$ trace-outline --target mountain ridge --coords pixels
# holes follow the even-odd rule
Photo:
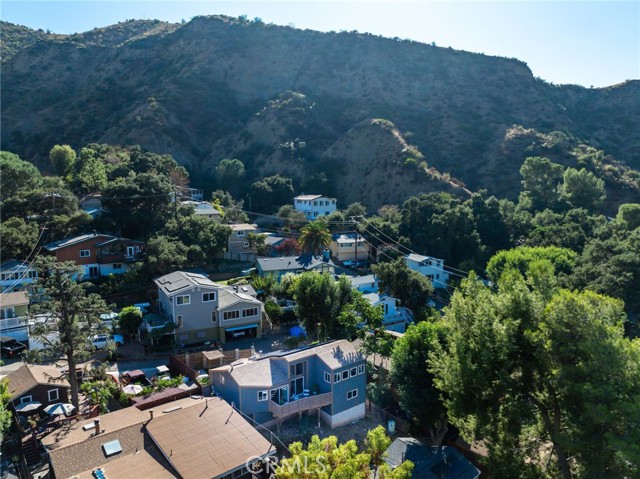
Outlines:
[[[297,171],[303,184],[306,174],[287,159],[274,160],[272,149],[257,142],[241,144],[230,137],[257,135],[250,126],[262,109],[288,91],[297,92],[313,102],[315,111],[298,119],[309,158],[326,159],[325,151],[359,123],[376,118],[388,120],[425,156],[428,167],[462,180],[471,190],[485,188],[499,196],[514,197],[519,189],[517,171],[529,152],[510,150],[508,156],[502,146],[507,132],[516,125],[545,134],[560,132],[606,153],[621,167],[640,168],[640,140],[631,127],[640,123],[640,80],[592,90],[572,85],[554,86],[536,78],[523,61],[453,50],[415,42],[352,32],[323,33],[218,16],[196,17],[183,25],[160,22],[126,23],[58,39],[44,39],[24,47],[3,62],[2,121],[2,146],[44,167],[47,152],[55,143],[68,143],[76,147],[88,142],[135,143],[161,153],[169,153],[199,175],[211,171],[222,158],[240,157],[259,178],[268,171],[252,164],[271,163],[271,172]],[[286,127],[272,143],[286,143],[296,138]],[[30,72],[34,61],[43,68],[36,78]],[[351,190],[343,188],[336,195],[348,197]],[[358,159],[347,154],[344,165]],[[39,112],[36,119],[28,117],[32,111]]]

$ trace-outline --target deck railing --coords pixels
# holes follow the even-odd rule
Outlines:
[[[279,406],[275,401],[269,401],[269,411],[279,418],[288,416],[295,413],[299,413],[307,410],[320,408],[332,404],[332,393],[325,393],[323,394],[313,395],[300,398]]]

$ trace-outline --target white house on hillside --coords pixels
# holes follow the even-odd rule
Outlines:
[[[336,199],[327,197],[320,195],[306,195],[302,194],[294,198],[294,206],[295,210],[302,212],[305,214],[306,219],[310,220],[314,220],[320,217],[328,215],[336,210]]]
[[[432,281],[434,288],[446,288],[449,277],[449,273],[444,270],[444,260],[427,256],[420,255],[412,253],[405,257],[406,264],[411,269],[427,277]]]

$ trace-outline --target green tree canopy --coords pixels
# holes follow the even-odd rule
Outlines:
[[[314,477],[321,479],[369,479],[373,477],[380,479],[410,479],[414,465],[409,461],[405,461],[392,470],[383,460],[383,454],[390,443],[390,439],[386,435],[382,425],[368,432],[365,442],[365,451],[359,451],[355,439],[339,445],[336,436],[331,436],[321,439],[315,434],[305,448],[301,442],[292,443],[289,448],[292,457],[282,460],[276,469],[275,474],[276,479],[298,479]]]
[[[7,220],[0,222],[0,236],[2,239],[2,246],[0,249],[0,261],[3,262],[9,259],[13,259],[26,260],[28,255],[34,250],[39,236],[38,224],[30,222],[28,223],[21,218],[17,217],[12,217]]]
[[[583,168],[579,170],[572,168],[567,168],[564,173],[562,186],[560,191],[563,198],[574,208],[583,208],[589,211],[594,211],[601,205],[606,196],[603,180],[598,178],[592,173]]]
[[[390,380],[395,386],[401,408],[416,422],[418,426],[427,430],[434,444],[441,444],[447,429],[447,417],[446,410],[440,398],[440,392],[434,387],[433,376],[428,369],[428,359],[444,342],[445,330],[440,322],[422,321],[409,327],[403,337],[396,340],[391,357],[391,369]]]
[[[118,316],[118,325],[120,329],[131,337],[137,334],[140,326],[142,322],[143,317],[142,313],[140,309],[134,306],[123,307]]]
[[[18,155],[5,151],[0,151],[0,170],[2,173],[0,176],[0,201],[4,202],[7,199],[19,194],[23,195],[30,192],[40,186],[42,179],[39,171],[34,165],[26,161],[21,160]]]
[[[331,235],[325,222],[321,220],[316,220],[304,226],[301,230],[301,234],[298,240],[303,252],[316,255],[321,254],[324,249],[330,245],[331,241]]]
[[[637,420],[640,415],[640,404],[637,400],[640,389],[640,342],[624,339],[622,324],[625,318],[621,302],[592,292],[573,292],[555,289],[549,261],[541,261],[531,268],[527,281],[515,269],[503,274],[496,293],[486,287],[472,274],[453,296],[444,316],[448,342],[428,358],[436,387],[442,391],[450,420],[470,438],[483,438],[489,447],[489,469],[500,477],[523,477],[534,473],[539,477],[551,453],[546,472],[550,477],[577,478],[616,477],[634,477],[639,473],[640,435]],[[552,446],[541,461],[539,446],[542,442]]]
[[[229,191],[233,194],[238,194],[242,187],[241,183],[246,175],[245,167],[242,161],[235,159],[223,159],[216,167],[216,180],[218,187]]]
[[[78,364],[88,359],[93,350],[91,339],[94,335],[106,331],[100,322],[100,315],[108,311],[107,305],[99,295],[87,293],[87,283],[77,283],[76,279],[82,271],[74,262],[57,263],[53,257],[39,257],[34,266],[42,273],[33,291],[36,295],[34,304],[30,310],[30,314],[38,319],[34,321],[30,334],[44,345],[43,350],[30,350],[26,357],[28,361],[39,363],[43,357],[57,358],[61,357],[67,364],[69,372],[67,378],[71,387],[71,401],[77,409],[79,405],[78,381],[75,371]]]
[[[620,205],[616,218],[619,222],[623,224],[628,231],[631,231],[639,227],[640,227],[640,204],[636,203],[632,203],[628,204],[624,204]]]
[[[295,281],[293,296],[296,302],[296,312],[309,336],[313,338],[318,337],[322,339],[332,338],[336,339],[344,336],[344,327],[339,320],[339,314],[346,305],[352,301],[353,295],[351,283],[343,276],[336,282],[332,275],[325,273],[307,272],[298,276]]]
[[[428,278],[417,272],[409,269],[404,258],[399,258],[393,262],[380,263],[373,266],[373,271],[378,275],[380,282],[380,287],[390,295],[400,300],[402,305],[412,310],[419,318],[424,316],[427,303],[434,290],[433,286]]]
[[[525,274],[533,262],[541,260],[546,260],[550,262],[557,274],[568,275],[572,273],[577,256],[575,252],[566,248],[561,248],[553,246],[547,247],[520,247],[498,253],[491,258],[487,266],[487,271],[490,277],[494,282],[498,281],[504,272],[510,269],[517,269],[521,274]]]
[[[76,160],[76,152],[68,145],[56,145],[50,150],[49,157],[54,171],[59,177],[64,177],[72,171]]]
[[[256,212],[269,213],[274,213],[283,205],[291,203],[294,195],[293,181],[289,178],[278,175],[274,175],[253,183],[249,194],[252,202],[251,208]]]
[[[520,170],[523,190],[520,195],[519,204],[527,210],[540,211],[549,208],[554,209],[558,206],[559,198],[559,188],[563,173],[563,167],[544,157],[527,157]]]

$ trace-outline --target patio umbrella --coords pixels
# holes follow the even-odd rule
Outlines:
[[[48,406],[44,408],[44,412],[50,416],[55,416],[64,414],[65,415],[69,415],[74,409],[74,405],[67,403],[57,403]]]
[[[18,405],[15,408],[17,412],[22,413],[32,412],[36,410],[42,406],[43,405],[39,402],[31,401],[30,402],[26,402]]]
[[[136,395],[142,392],[143,391],[143,387],[139,385],[135,384],[131,384],[124,387],[123,386],[123,391],[127,394]]]

